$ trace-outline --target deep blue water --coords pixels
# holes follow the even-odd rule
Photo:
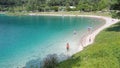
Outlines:
[[[65,47],[67,42],[69,42],[71,47],[71,52],[75,50],[76,50],[77,46],[79,42],[80,37],[86,32],[88,27],[91,26],[94,28],[104,23],[104,21],[96,18],[75,17],[71,17],[69,16],[65,17],[59,16],[12,16],[0,15],[0,68],[14,68],[18,67],[25,66],[25,63],[32,59],[43,58],[47,55],[50,54],[55,53],[59,54],[67,52],[66,51]],[[74,36],[73,32],[76,31],[77,33],[78,34]]]

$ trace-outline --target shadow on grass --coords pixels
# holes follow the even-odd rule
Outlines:
[[[113,31],[120,32],[120,22],[116,24],[111,27],[106,29],[106,31]]]

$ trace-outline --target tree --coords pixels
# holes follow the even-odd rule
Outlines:
[[[111,7],[112,10],[114,10],[112,13],[112,17],[119,18],[120,18],[120,0],[116,0],[116,1]]]
[[[10,11],[8,10],[13,11],[15,8],[15,11],[20,11],[24,10],[31,11],[37,11],[35,10],[40,11],[45,11],[43,10],[47,11],[48,9],[51,10],[55,9],[55,11],[59,11],[53,6],[59,6],[59,7],[68,5],[71,6],[76,6],[77,8],[78,9],[84,11],[100,11],[104,9],[110,9],[108,8],[113,9],[115,9],[120,8],[118,3],[119,0],[0,0],[0,3],[1,11]],[[67,7],[68,11],[69,10],[71,9]],[[112,5],[115,7],[110,7]],[[115,2],[116,4],[114,4]],[[48,7],[49,5],[49,9]],[[51,7],[53,8],[50,8]]]

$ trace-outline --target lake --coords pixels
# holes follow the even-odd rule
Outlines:
[[[101,19],[95,18],[83,17],[65,16],[12,16],[2,15],[1,13],[0,18],[0,68],[14,68],[21,67],[25,66],[27,62],[34,59],[38,59],[38,58],[42,59],[47,56],[45,55],[52,54],[56,54],[60,55],[61,54],[66,54],[66,44],[69,43],[70,45],[70,53],[71,55],[77,52],[78,49],[79,51],[78,47],[80,47],[80,39],[87,30],[87,29],[90,25],[93,29],[104,23],[105,21]],[[76,32],[75,36],[74,33],[74,32]]]

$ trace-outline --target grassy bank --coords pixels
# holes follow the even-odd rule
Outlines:
[[[91,45],[87,47],[82,51],[74,55],[69,59],[60,63],[58,66],[58,68],[120,68],[120,22],[104,30],[96,37],[95,42]]]

